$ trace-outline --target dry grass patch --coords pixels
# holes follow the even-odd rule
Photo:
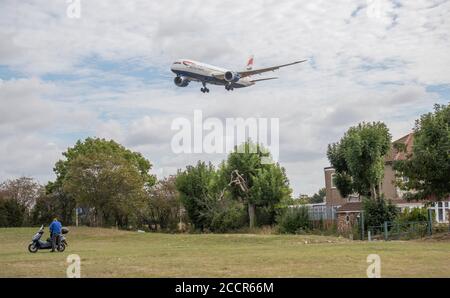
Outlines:
[[[366,260],[368,254],[379,254],[382,261],[382,276],[391,277],[420,277],[450,277],[450,241],[411,241],[369,242],[351,241],[343,238],[311,235],[233,234],[174,234],[142,233],[82,227],[70,229],[68,236],[69,248],[63,253],[50,253],[44,250],[32,255],[27,250],[27,245],[38,228],[22,228],[0,229],[0,277],[64,277],[66,270],[66,257],[70,254],[78,254],[81,258],[81,274],[85,277],[365,277],[367,265]]]

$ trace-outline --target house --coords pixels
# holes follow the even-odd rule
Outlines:
[[[344,231],[349,229],[355,222],[362,209],[361,197],[357,194],[350,195],[344,198],[340,194],[334,183],[335,169],[327,166],[324,170],[326,194],[325,201],[325,205],[328,207],[336,208],[338,223],[338,230]],[[396,176],[393,167],[393,163],[398,160],[405,160],[407,153],[399,151],[394,148],[394,144],[399,143],[404,144],[408,154],[412,150],[414,135],[415,134],[411,133],[393,142],[391,149],[385,158],[384,177],[381,186],[381,190],[385,197],[391,201],[402,210],[406,208],[424,207],[424,202],[406,201],[403,197],[403,193],[395,184]],[[435,212],[437,222],[442,223],[449,223],[450,200],[447,201],[434,203],[430,208]]]

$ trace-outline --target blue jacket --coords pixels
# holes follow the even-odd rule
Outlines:
[[[62,224],[58,221],[56,220],[52,222],[49,227],[50,233],[61,234]]]

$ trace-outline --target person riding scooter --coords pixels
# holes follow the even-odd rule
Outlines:
[[[60,244],[60,238],[61,233],[62,225],[58,220],[57,218],[54,218],[53,222],[50,224],[49,229],[51,237],[51,239],[52,247],[51,252],[54,252],[57,247],[59,248]]]

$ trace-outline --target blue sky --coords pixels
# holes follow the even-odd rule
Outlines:
[[[214,3],[192,0],[181,3],[153,1],[125,1],[81,0],[81,17],[77,19],[67,17],[67,1],[19,1],[5,0],[0,3],[0,142],[0,180],[26,175],[35,177],[43,183],[54,178],[51,168],[67,147],[88,136],[95,136],[115,139],[131,149],[141,152],[154,164],[154,173],[162,177],[201,159],[219,163],[225,154],[174,154],[169,144],[175,132],[170,129],[172,121],[178,117],[192,118],[194,110],[201,110],[205,117],[216,117],[224,121],[229,117],[253,117],[280,118],[280,164],[285,167],[295,194],[304,193],[312,194],[324,185],[323,168],[329,165],[325,155],[327,144],[337,141],[348,127],[362,121],[385,121],[395,139],[410,132],[420,114],[431,111],[435,103],[447,104],[450,100],[450,35],[450,1],[399,1],[379,0],[345,1],[252,1],[247,3],[232,1]],[[255,54],[255,67],[262,67],[307,58],[308,63],[278,71],[279,80],[263,82],[250,88],[228,92],[214,85],[208,95],[198,92],[201,86],[193,83],[184,89],[176,87],[169,69],[171,62],[179,58],[189,58],[237,70],[243,68],[249,54]]]

